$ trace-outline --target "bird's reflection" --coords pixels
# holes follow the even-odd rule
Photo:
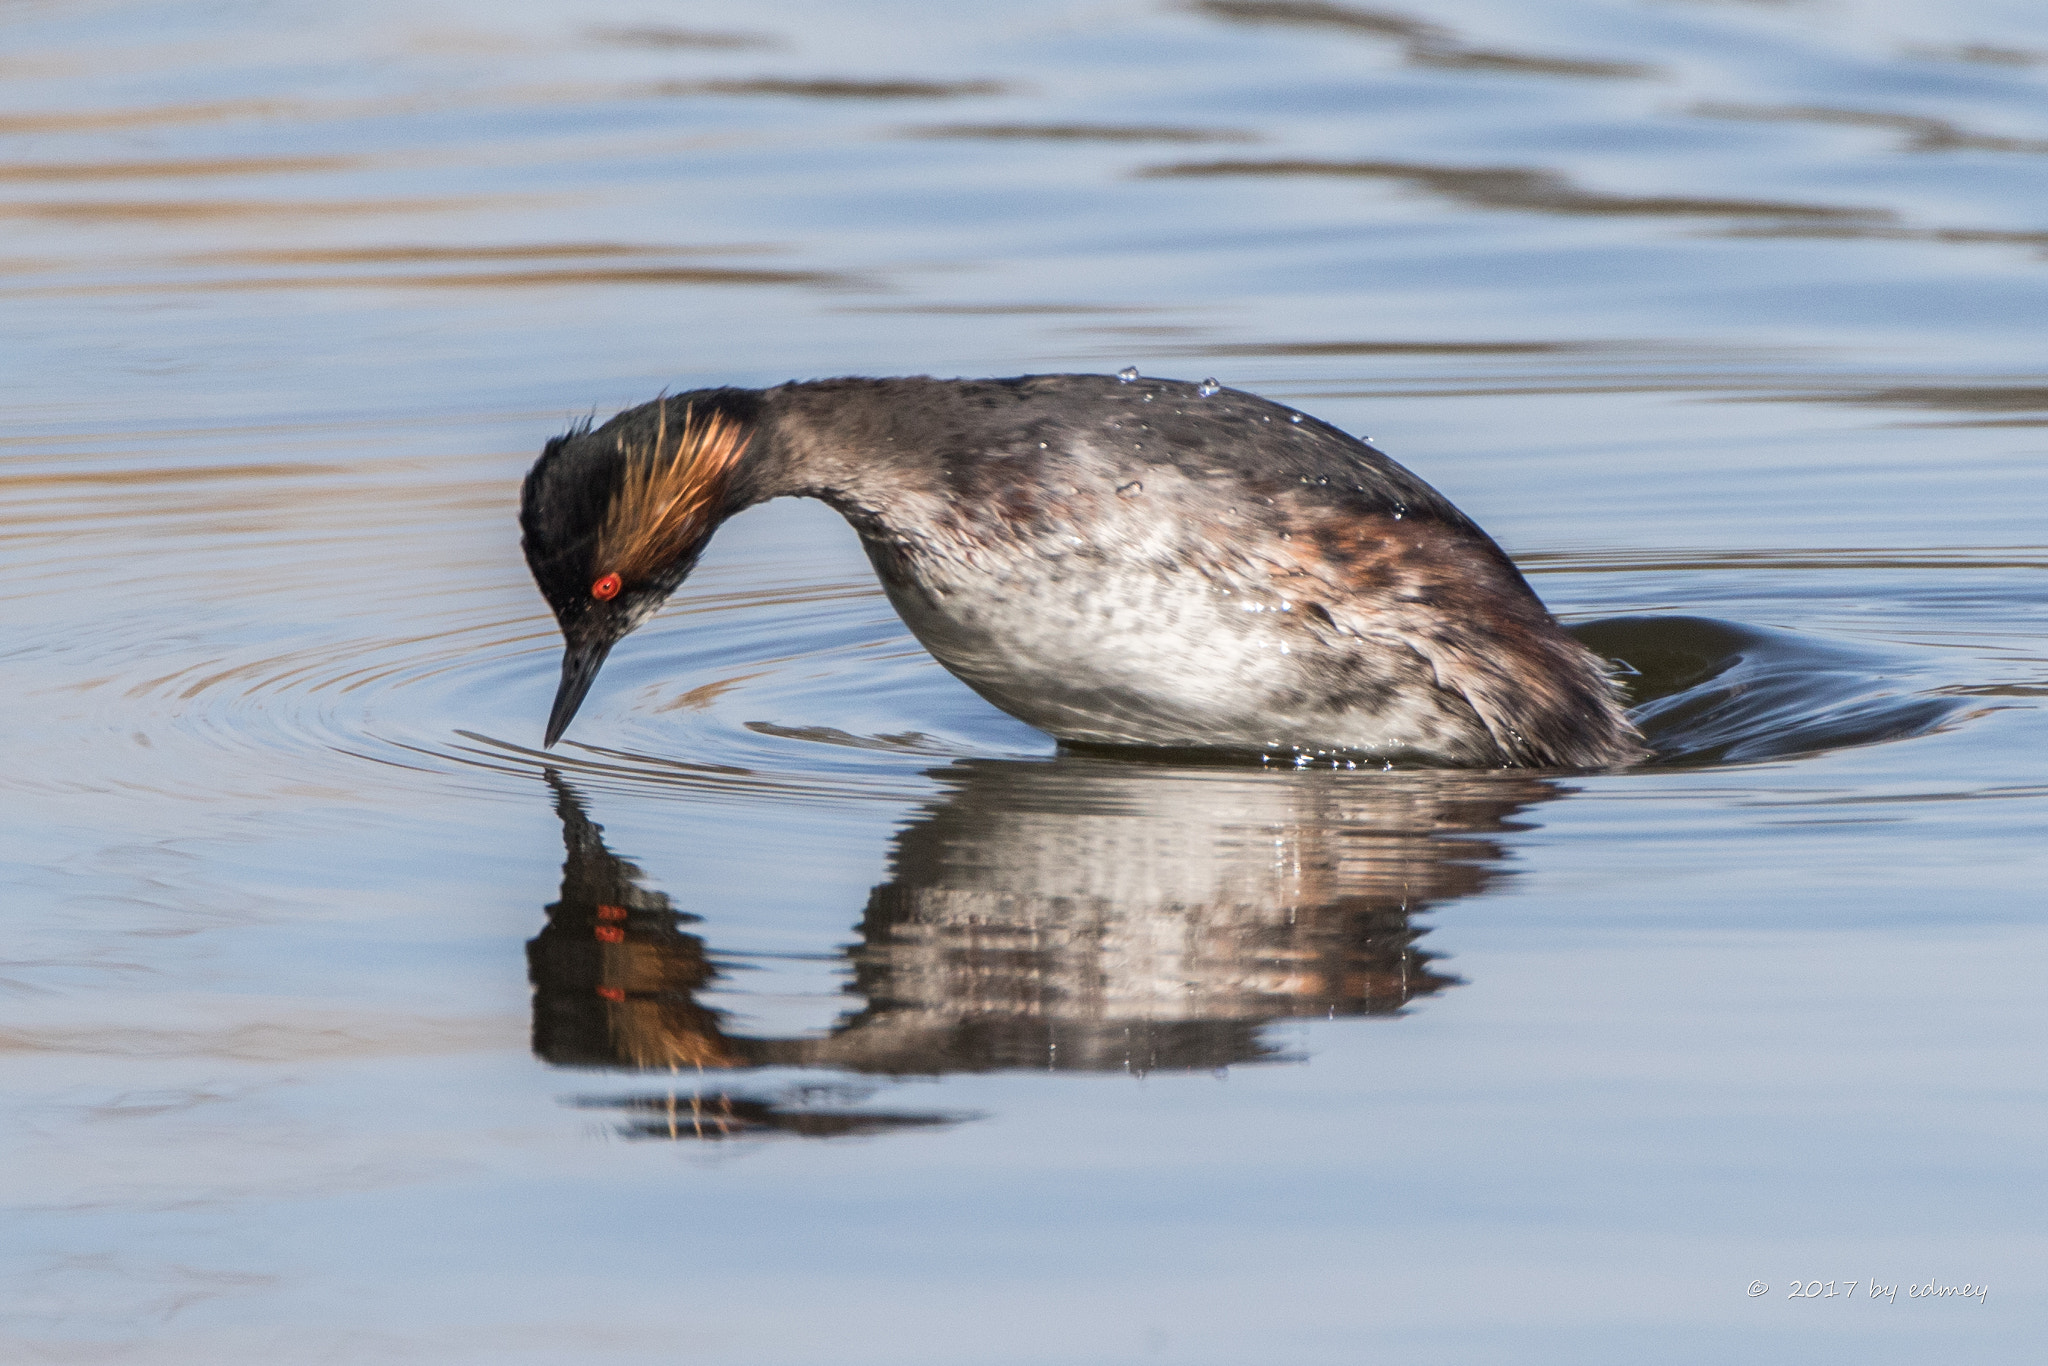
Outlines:
[[[727,1068],[745,1061],[721,1032],[718,1013],[698,1003],[695,996],[717,976],[700,937],[681,928],[702,918],[675,910],[667,894],[642,886],[640,869],[607,849],[599,826],[590,821],[577,794],[551,770],[547,776],[562,823],[566,855],[559,901],[545,908],[549,923],[528,945],[529,974],[534,990],[533,1049],[539,1057],[556,1065],[646,1068]]]
[[[555,1065],[684,1071],[802,1066],[897,1077],[1014,1068],[1075,1071],[1209,1069],[1283,1057],[1265,1027],[1285,1018],[1385,1015],[1458,982],[1417,946],[1416,912],[1482,890],[1502,873],[1501,834],[1524,808],[1563,794],[1553,782],[1507,772],[1376,772],[1165,767],[1069,753],[1050,761],[965,761],[933,773],[942,790],[896,838],[889,880],[873,890],[848,957],[852,991],[866,1002],[820,1037],[755,1037],[734,1030],[697,996],[720,975],[693,923],[606,845],[572,788],[550,773],[567,852],[560,897],[529,949],[536,1054]],[[775,1099],[725,1094],[681,1102],[644,1097],[584,1101],[632,1111],[631,1134],[715,1137],[764,1132],[825,1134],[944,1122],[944,1116],[846,1111],[823,1119],[815,1101],[848,1100],[841,1087]]]

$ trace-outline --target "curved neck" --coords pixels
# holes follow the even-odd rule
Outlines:
[[[736,509],[783,495],[820,498],[859,524],[877,519],[928,478],[935,443],[935,405],[919,391],[936,382],[916,380],[830,380],[780,386],[762,392],[757,431],[734,482]]]

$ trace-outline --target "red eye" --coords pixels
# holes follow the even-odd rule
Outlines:
[[[600,998],[614,1002],[621,1002],[625,1000],[625,993],[621,988],[601,986],[596,989],[596,993]]]
[[[601,600],[608,600],[614,597],[620,592],[622,585],[621,577],[616,573],[609,573],[595,581],[591,588],[591,593],[594,598]]]

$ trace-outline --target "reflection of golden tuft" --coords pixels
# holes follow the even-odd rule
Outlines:
[[[636,939],[604,945],[599,949],[601,985],[629,995],[691,992],[705,986],[716,974],[704,956],[702,942],[697,937],[670,933],[648,940]]]
[[[727,1047],[713,1012],[689,999],[666,996],[662,997],[631,997],[619,1002],[607,1002],[606,1015],[610,1036],[619,1061],[637,1068],[728,1068],[741,1062]]]
[[[719,1015],[693,997],[718,976],[701,939],[679,928],[689,918],[674,910],[665,894],[641,886],[639,869],[605,849],[601,828],[589,821],[572,791],[551,773],[567,851],[560,900],[547,908],[548,923],[528,945],[529,969],[534,988],[534,1050],[548,1062],[565,1066],[629,1067],[655,1070],[728,1068],[742,1062],[721,1032]]]
[[[667,404],[662,404],[653,451],[620,449],[626,464],[599,537],[598,567],[629,580],[642,579],[675,560],[705,526],[725,487],[726,480],[751,438],[740,424],[717,413],[700,420],[686,407],[681,432],[671,456],[666,431]]]
[[[670,933],[647,939],[605,944],[599,948],[599,998],[605,1001],[606,1030],[619,1061],[633,1067],[659,1068],[672,1067],[717,1068],[733,1066],[738,1061],[727,1047],[714,1012],[700,1005],[688,994],[706,985],[715,974],[697,937]]]

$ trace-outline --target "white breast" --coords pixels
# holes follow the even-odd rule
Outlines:
[[[1256,558],[1230,549],[1241,538],[1271,535],[1203,487],[1150,487],[1186,478],[1152,468],[1142,490],[1080,487],[1067,497],[1072,519],[1028,540],[902,543],[883,583],[903,620],[938,660],[997,706],[1064,740],[1088,743],[1294,751],[1347,750],[1378,754],[1420,754],[1461,763],[1483,758],[1491,743],[1470,709],[1437,688],[1424,662],[1394,641],[1338,630],[1288,597],[1288,585]],[[1373,695],[1369,708],[1335,699]]]

